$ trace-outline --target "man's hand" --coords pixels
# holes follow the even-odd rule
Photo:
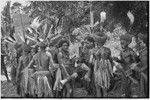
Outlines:
[[[137,67],[136,68],[137,64],[136,63],[132,63],[131,65],[131,69],[136,69]]]
[[[77,73],[73,73],[71,76],[73,78],[75,78],[79,75]]]
[[[140,72],[140,69],[136,66],[139,64],[135,63],[132,63],[131,65],[131,69],[136,71]]]
[[[122,70],[123,69],[121,65],[117,64],[119,65],[116,65],[116,68],[120,70]]]
[[[86,75],[85,74],[84,79],[89,82],[90,82],[90,78]]]

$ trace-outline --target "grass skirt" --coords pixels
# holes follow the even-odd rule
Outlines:
[[[95,62],[94,69],[95,79],[95,83],[101,87],[104,88],[108,89],[110,86],[110,78],[113,74],[112,66],[111,65],[109,60],[106,60],[102,59],[100,60],[96,60]]]
[[[36,83],[35,81],[36,85],[36,93],[38,97],[53,97],[52,87],[51,83],[52,83],[51,75],[50,75],[49,71],[38,71],[34,73],[33,78],[34,76]]]

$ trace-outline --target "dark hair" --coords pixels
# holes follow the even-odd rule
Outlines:
[[[34,51],[36,54],[38,51],[38,46],[37,45],[31,49],[35,50]]]
[[[29,45],[25,44],[23,44],[22,48],[24,52],[30,53],[31,51],[31,47]]]
[[[38,45],[41,49],[45,49],[47,46],[47,44],[43,41],[44,42],[40,42]]]
[[[87,36],[87,38],[86,36],[84,40],[86,40],[93,43],[95,42],[94,38],[90,37],[92,36]]]
[[[82,41],[81,43],[82,47],[84,45],[84,41]]]
[[[65,40],[63,39],[59,41],[58,48],[63,47],[61,46],[65,43],[67,43],[68,47],[70,45],[68,40]]]
[[[87,36],[87,38],[86,36],[84,40],[86,40],[93,43],[94,47],[96,45],[94,44],[95,42],[94,38],[90,36]]]

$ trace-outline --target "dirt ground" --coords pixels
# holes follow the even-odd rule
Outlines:
[[[19,97],[19,95],[17,95],[16,90],[16,86],[15,86],[10,82],[5,81],[1,81],[1,96],[5,98],[6,96],[6,98],[9,97]],[[74,92],[73,96],[74,94],[74,97],[83,97],[87,98],[88,97],[93,97],[95,96],[89,95],[87,95],[85,96],[86,92],[87,91],[80,89],[82,90],[77,89],[79,90],[75,89],[75,91],[78,91],[78,93]],[[112,92],[111,90],[108,94],[108,97],[122,97],[121,90],[118,88],[117,90]],[[133,89],[133,96],[136,97],[138,96],[139,92],[139,88],[135,87],[133,87],[132,91]]]
[[[17,95],[16,90],[16,86],[14,86],[12,82],[8,82],[7,83],[6,78],[2,73],[1,78],[1,97],[7,98],[8,97],[19,97],[19,95]],[[89,97],[93,97],[95,96],[89,95],[84,95],[87,94],[87,91],[83,89],[79,88],[76,88],[78,89],[75,89],[73,93],[74,97],[85,97],[85,98]],[[116,89],[114,91],[110,91],[108,94],[108,97],[122,97],[121,86],[122,85],[118,84]],[[131,86],[132,88],[132,96],[134,97],[138,97],[139,93],[140,94],[139,90],[139,86],[137,85],[133,85]],[[9,67],[7,67],[8,75],[10,79],[10,74],[11,68]]]

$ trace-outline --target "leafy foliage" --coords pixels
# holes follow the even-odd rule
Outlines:
[[[4,8],[4,10],[0,13],[2,14],[1,19],[2,21],[1,26],[2,24],[1,28],[3,29],[3,33],[6,33],[1,35],[5,36],[3,35],[9,35],[11,26],[11,22],[10,9],[10,2],[7,2],[7,4]]]
[[[142,2],[136,1],[126,2],[128,1],[120,2],[119,1],[117,2],[112,3],[114,4],[113,6],[112,13],[113,11],[112,16],[114,16],[114,18],[119,20],[126,29],[128,30],[130,26],[129,25],[129,21],[126,15],[126,13],[130,10],[133,14],[135,18],[135,20],[132,26],[132,32],[131,34],[141,32],[143,33],[145,29],[146,30],[146,32],[148,27],[146,25],[148,21],[148,2],[146,1],[144,2],[143,0]],[[137,34],[133,34],[135,35]]]
[[[19,3],[15,2],[11,8],[14,9],[20,6],[22,7],[22,11],[27,14],[33,19],[38,18],[37,23],[38,21],[39,25],[35,30],[34,28],[35,32],[36,33],[40,35],[39,37],[45,38],[49,38],[52,34],[58,34],[58,33],[63,35],[65,34],[70,36],[71,40],[76,37],[71,33],[75,30],[79,30],[78,29],[90,24],[90,11],[94,11],[94,23],[99,22],[100,22],[100,13],[103,11],[107,12],[106,13],[106,19],[104,23],[103,24],[103,29],[107,32],[113,32],[113,30],[117,27],[115,27],[119,22],[123,28],[128,32],[131,28],[130,34],[136,35],[137,33],[141,32],[145,34],[146,34],[148,25],[148,2],[144,1],[140,2],[136,1],[122,1],[124,2],[116,1],[66,1],[29,1],[30,3],[29,5],[23,6]],[[128,10],[129,11],[134,15],[135,19],[134,23],[130,26],[130,21],[127,15]],[[99,32],[101,23],[98,24],[98,25],[94,27],[94,32]],[[89,28],[90,32],[91,30],[89,26]],[[84,33],[84,32],[85,31],[81,32]]]

